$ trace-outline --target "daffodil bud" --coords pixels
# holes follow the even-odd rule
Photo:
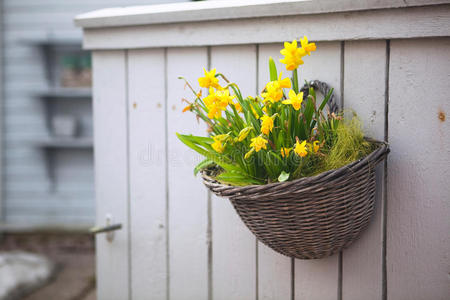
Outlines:
[[[244,140],[248,135],[253,128],[251,127],[247,127],[243,129],[239,133],[237,141],[238,140],[240,142]]]

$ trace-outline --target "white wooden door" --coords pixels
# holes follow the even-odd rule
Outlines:
[[[323,299],[327,300],[354,299],[447,299],[450,292],[448,283],[450,211],[448,203],[449,186],[447,182],[450,158],[448,82],[450,67],[447,57],[450,47],[448,39],[430,39],[317,42],[318,50],[306,59],[300,73],[301,79],[320,79],[330,84],[346,110],[354,110],[363,121],[366,134],[375,138],[389,140],[392,151],[389,160],[377,169],[376,211],[369,227],[356,242],[340,254],[318,260],[296,260],[280,255],[257,241],[240,219],[227,199],[212,196],[192,173],[193,166],[202,159],[178,141],[175,132],[206,135],[206,129],[192,114],[180,112],[192,94],[177,77],[183,74],[196,87],[203,68],[215,68],[240,86],[245,95],[258,94],[268,80],[267,63],[268,56],[279,57],[280,44],[257,44],[94,51],[94,91],[97,224],[102,225],[108,215],[123,226],[110,242],[102,235],[97,236],[97,282],[99,299],[181,299]]]

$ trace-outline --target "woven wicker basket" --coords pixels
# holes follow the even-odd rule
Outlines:
[[[204,184],[218,196],[229,198],[242,220],[261,242],[278,252],[287,256],[302,259],[317,259],[332,255],[347,247],[358,238],[361,233],[367,226],[373,214],[376,184],[375,175],[375,166],[387,156],[389,149],[387,143],[374,141],[379,147],[365,157],[341,168],[328,171],[312,177],[303,178],[292,181],[262,185],[253,185],[241,187],[227,185],[219,183],[211,176],[207,170],[202,173]],[[314,81],[311,85],[325,95],[329,91],[329,87],[322,82]],[[329,103],[329,110],[334,113],[339,109],[333,96]]]

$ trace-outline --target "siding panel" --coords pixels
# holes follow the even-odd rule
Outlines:
[[[130,234],[131,250],[130,254],[131,266],[131,287],[133,299],[144,299],[150,295],[155,299],[166,299],[167,257],[167,238],[166,234],[168,221],[166,217],[166,165],[165,154],[166,150],[165,139],[166,134],[165,125],[164,54],[164,50],[160,49],[152,50],[138,50],[128,51],[128,86],[129,136],[130,194]]]
[[[434,39],[432,40],[396,40],[391,42],[391,56],[389,90],[389,141],[392,150],[388,162],[388,196],[387,247],[388,299],[448,299],[450,294],[449,274],[450,270],[450,204],[449,200],[450,188],[448,179],[450,174],[450,123],[447,118],[450,108],[449,94],[450,70],[450,61],[448,57],[450,50],[450,39]],[[442,115],[447,115],[446,119],[442,120]]]
[[[352,111],[356,112],[364,126],[364,131],[367,136],[380,140],[384,140],[385,116],[385,105],[386,41],[359,41],[357,42],[345,42],[344,73],[344,105],[348,115],[351,116]],[[377,185],[374,216],[368,228],[356,242],[348,249],[343,252],[343,299],[381,299],[382,291],[382,216],[383,172],[383,164],[379,164],[377,171]]]
[[[258,242],[258,258],[259,262],[258,267],[258,281],[259,295],[260,299],[280,299],[290,299],[291,295],[291,279],[291,259],[276,252],[262,243]],[[268,65],[268,59],[272,56],[277,66],[278,73],[283,72],[285,77],[289,75],[285,70],[285,67],[279,61],[280,56],[280,51],[283,47],[281,43],[276,44],[265,44],[259,46],[258,67],[258,94],[262,91],[264,87],[270,80]]]
[[[338,254],[330,257],[318,260],[295,260],[295,299],[299,300],[314,299],[336,299],[338,287]],[[328,42],[322,42],[317,44],[317,51],[304,58],[305,64],[300,67],[299,72],[299,81],[318,79],[327,83],[334,88],[334,92],[338,99],[340,94],[341,72],[340,66],[341,56],[340,43],[336,42],[326,43]]]
[[[195,115],[189,112],[182,113],[182,108],[188,104],[181,99],[193,100],[193,92],[186,87],[184,82],[176,77],[183,75],[196,89],[198,85],[197,78],[203,76],[202,67],[207,67],[207,48],[174,48],[168,50],[167,63],[168,113],[168,149],[170,240],[170,294],[173,299],[207,299],[208,293],[207,224],[208,220],[207,209],[208,193],[201,181],[201,176],[193,177],[193,167],[202,160],[200,156],[180,142],[176,136],[176,132],[190,134],[206,135],[206,126],[201,122],[197,121]]]
[[[239,217],[228,199],[213,196],[212,205],[213,262],[213,299],[217,300],[224,299],[254,299],[256,292],[256,243],[255,238]],[[218,72],[223,73],[229,80],[238,84],[243,95],[254,95],[256,87],[256,48],[253,44],[248,46],[237,46],[211,47],[211,68],[217,68]]]
[[[94,111],[97,121],[95,129],[95,166],[96,172],[95,176],[96,188],[96,218],[98,226],[104,226],[108,215],[112,217],[112,222],[122,224],[122,229],[114,233],[114,240],[111,242],[106,239],[105,235],[96,235],[97,292],[101,299],[121,300],[128,299],[129,291],[129,221],[128,217],[129,209],[128,149],[127,140],[127,128],[126,57],[124,51],[93,53],[94,81],[95,85],[94,96]],[[110,129],[118,126],[114,131]],[[114,85],[114,89],[108,88]]]

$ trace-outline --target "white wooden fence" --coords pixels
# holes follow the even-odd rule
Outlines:
[[[102,10],[79,16],[76,21],[84,30],[84,47],[93,50],[97,224],[104,225],[106,213],[124,225],[111,242],[99,235],[97,239],[97,279],[99,299],[379,299],[450,299],[450,123],[447,116],[450,110],[450,5],[445,1],[416,0],[412,1],[266,1],[247,4],[236,1],[218,1]],[[270,55],[278,59],[282,41],[289,41],[304,35],[317,42],[318,50],[305,60],[300,72],[303,79],[321,79],[333,86],[344,107],[355,110],[364,121],[367,135],[390,142],[392,151],[386,164],[379,167],[376,215],[362,237],[343,253],[321,260],[294,260],[280,255],[258,242],[241,221],[227,200],[211,196],[191,172],[199,158],[176,139],[175,132],[206,133],[190,113],[181,114],[181,98],[190,96],[177,76],[184,75],[195,84],[204,67],[218,69],[238,84],[246,95],[255,95],[268,80],[267,60]]]

